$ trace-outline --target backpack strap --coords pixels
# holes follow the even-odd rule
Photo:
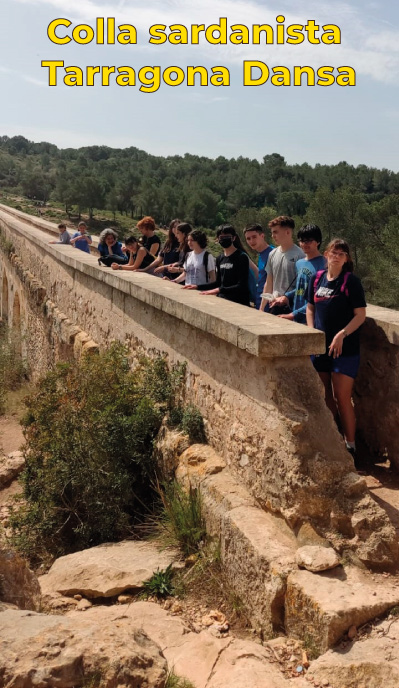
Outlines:
[[[318,284],[322,276],[326,271],[325,269],[323,270],[321,270],[317,271],[313,286],[314,288],[314,292],[315,294],[318,286]]]
[[[345,294],[348,298],[349,297],[349,293],[347,284],[349,277],[351,273],[348,271],[346,272],[345,272],[343,280],[340,291]]]
[[[209,281],[208,266],[209,252],[207,251],[204,252],[203,260],[203,264],[205,268],[206,278],[206,282],[208,282]]]

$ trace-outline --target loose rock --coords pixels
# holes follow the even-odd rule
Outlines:
[[[76,609],[79,611],[85,611],[91,607],[92,607],[92,603],[88,600],[83,598],[78,603]]]
[[[314,546],[308,545],[298,549],[296,553],[296,561],[299,566],[313,572],[317,572],[332,569],[340,565],[340,560],[334,549],[320,546]]]
[[[170,550],[159,551],[153,543],[132,541],[125,541],[118,543],[106,544],[61,557],[55,561],[48,574],[41,576],[39,580],[43,594],[54,592],[69,596],[80,594],[86,598],[111,597],[118,595],[129,589],[142,589],[144,581],[150,578],[156,569],[166,569],[169,564],[177,563],[178,559],[177,552]]]
[[[25,464],[25,460],[22,451],[14,451],[5,456],[0,457],[0,489],[12,482],[22,471]]]

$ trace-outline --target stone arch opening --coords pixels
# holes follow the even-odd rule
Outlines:
[[[5,272],[3,272],[2,288],[1,309],[1,317],[5,324],[8,320],[8,311],[9,307],[8,296],[8,281]]]

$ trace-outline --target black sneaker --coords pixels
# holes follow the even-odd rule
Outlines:
[[[345,447],[348,452],[352,457],[354,461],[355,469],[359,472],[365,472],[364,470],[364,466],[362,466],[358,456],[356,452],[355,448],[345,445]]]

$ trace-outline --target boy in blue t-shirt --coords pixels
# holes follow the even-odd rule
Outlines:
[[[295,288],[276,300],[282,304],[289,305],[292,309],[291,313],[279,315],[278,317],[294,321],[299,323],[306,324],[306,310],[307,302],[305,297],[308,285],[312,276],[319,271],[325,269],[326,261],[323,255],[321,255],[319,250],[322,240],[321,228],[311,223],[300,228],[297,235],[298,242],[306,257],[301,259],[296,262],[296,281]]]
[[[270,252],[275,248],[268,244],[265,239],[265,232],[261,225],[257,224],[253,224],[251,225],[247,225],[244,230],[245,239],[250,248],[258,253],[258,276],[256,288],[256,296],[255,303],[256,309],[259,309],[261,304],[261,297],[267,277],[266,268],[267,263]]]

